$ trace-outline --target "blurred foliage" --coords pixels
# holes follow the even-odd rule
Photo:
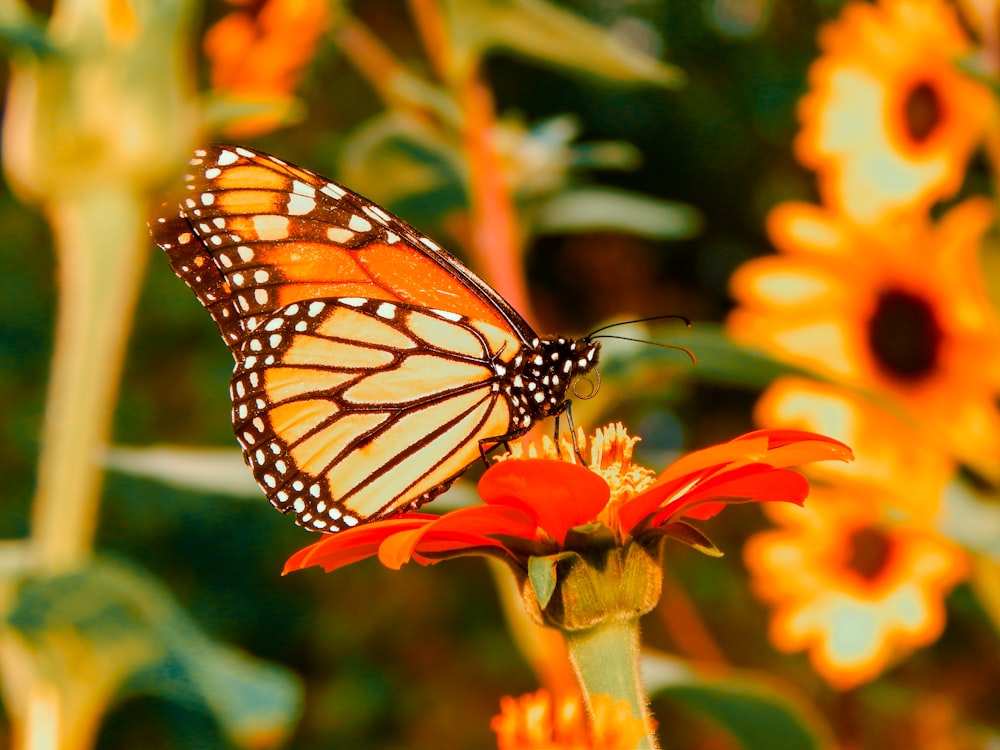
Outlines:
[[[670,61],[688,80],[678,91],[565,74],[566,68],[600,65],[600,56],[556,38],[566,27],[542,2],[482,0],[490,15],[474,44],[491,50],[485,75],[511,143],[549,159],[538,171],[523,174],[515,197],[530,240],[524,260],[538,329],[582,333],[608,321],[678,313],[695,321],[691,333],[666,325],[640,331],[637,337],[689,347],[702,363],[692,368],[680,352],[610,342],[598,397],[574,405],[574,417],[588,428],[609,417],[622,418],[642,438],[638,459],[654,467],[685,447],[730,437],[749,428],[757,389],[787,367],[727,344],[714,325],[731,308],[726,282],[740,262],[768,251],[764,215],[779,201],[814,197],[812,181],[791,157],[796,102],[803,92],[819,23],[839,10],[837,2],[566,0],[558,4],[617,34],[624,44]],[[297,749],[488,748],[499,696],[533,690],[537,681],[509,638],[486,566],[472,561],[391,573],[370,562],[325,577],[314,571],[279,578],[285,557],[312,538],[267,506],[222,492],[192,492],[140,477],[111,474],[104,491],[97,546],[106,554],[138,562],[177,597],[156,612],[138,610],[143,629],[161,634],[178,625],[286,667],[304,681],[304,715],[288,745]],[[294,123],[247,143],[345,182],[463,254],[463,228],[454,223],[455,210],[466,205],[465,166],[439,130],[383,106],[376,93],[327,39],[298,89]],[[130,447],[169,444],[233,449],[227,389],[232,360],[208,317],[157,253],[145,279],[114,423],[114,442]],[[49,229],[4,188],[0,194],[0,404],[0,470],[7,498],[0,511],[3,538],[27,536],[56,297]],[[669,555],[670,574],[684,586],[722,652],[751,675],[790,684],[828,718],[847,715],[858,747],[912,747],[887,737],[916,699],[876,685],[844,696],[825,689],[801,655],[779,657],[766,642],[766,609],[752,597],[737,553],[717,562],[680,547]],[[762,694],[730,683],[720,692],[688,674],[650,686],[677,740],[668,747],[823,747],[830,731],[778,690]],[[98,749],[230,747],[202,703],[165,700],[141,682],[142,672],[100,730]],[[994,637],[974,602],[959,592],[954,621],[943,641],[898,669],[932,691],[943,673],[934,656],[954,657],[962,641],[981,645],[981,660],[960,656],[959,666],[995,677],[1000,671]],[[368,0],[350,5],[361,20],[419,72],[429,68],[403,2]],[[64,583],[72,594],[127,609],[127,597],[116,602],[101,574],[122,582],[133,575],[113,564]],[[721,517],[711,535],[720,548],[733,550],[764,522],[749,508]],[[180,650],[158,665],[210,702],[213,688],[188,671],[199,659]],[[43,38],[2,6],[0,42],[43,48]],[[684,639],[659,611],[645,619],[646,639],[663,650],[678,650]],[[638,67],[594,70],[607,80],[635,75],[674,80],[676,69]],[[514,9],[540,12],[530,35],[504,17]],[[202,31],[230,9],[222,2],[205,3]],[[974,706],[975,720],[996,727],[996,705]],[[221,122],[239,113],[223,101],[208,115]],[[28,598],[13,621],[29,634]],[[230,661],[236,683],[245,657],[214,653]],[[555,68],[540,64],[534,52],[548,46]],[[60,601],[66,594],[40,589],[30,595]],[[451,0],[452,13],[469,13],[460,0]],[[438,113],[453,103],[437,100]]]

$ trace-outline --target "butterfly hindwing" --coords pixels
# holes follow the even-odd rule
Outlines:
[[[504,368],[503,353],[516,351],[516,340],[491,327],[456,316],[386,301],[357,298],[339,298],[292,303],[266,320],[244,344],[232,384],[234,426],[248,463],[273,504],[284,512],[294,511],[301,525],[321,530],[382,516],[430,500],[480,455],[479,441],[508,433],[511,420],[510,403],[498,388],[497,367]]]

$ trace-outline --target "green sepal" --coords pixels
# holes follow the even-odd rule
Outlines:
[[[564,552],[558,554],[541,557],[531,557],[528,561],[528,579],[529,589],[540,610],[544,610],[549,604],[556,590],[559,579],[558,570],[560,562],[566,561],[579,560],[580,556],[573,552]]]
[[[527,610],[537,622],[566,631],[586,630],[612,620],[634,619],[652,610],[659,600],[662,578],[659,550],[651,551],[636,543],[608,547],[603,533],[595,528],[588,533],[578,526],[574,543],[588,542],[592,545],[586,552],[570,551],[529,559],[527,576],[522,594]]]
[[[725,554],[706,536],[698,529],[683,521],[676,521],[648,530],[640,535],[636,541],[651,550],[655,547],[661,545],[664,539],[669,538],[683,543],[706,555],[713,557],[721,557]]]

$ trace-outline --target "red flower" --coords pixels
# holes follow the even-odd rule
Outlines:
[[[611,531],[618,545],[645,535],[669,535],[708,551],[715,550],[709,541],[683,521],[687,518],[704,519],[715,515],[726,504],[736,502],[782,501],[801,505],[808,493],[808,481],[789,466],[830,459],[851,460],[851,450],[840,442],[808,432],[788,430],[761,430],[687,455],[668,467],[659,477],[630,461],[636,438],[629,438],[620,424],[599,430],[592,441],[592,460],[590,468],[578,464],[571,446],[561,451],[562,458],[522,458],[512,454],[488,470],[480,480],[479,491],[485,505],[463,508],[440,516],[412,511],[332,534],[293,555],[286,564],[285,573],[316,565],[331,571],[375,554],[386,567],[397,569],[410,560],[426,566],[451,557],[473,554],[498,556],[523,570],[529,558],[555,554],[567,547],[567,536],[576,528],[599,523]],[[559,455],[550,439],[542,454]]]

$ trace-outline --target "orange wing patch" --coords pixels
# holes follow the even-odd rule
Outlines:
[[[437,245],[365,199],[306,170],[286,164],[280,160],[237,147],[217,147],[200,155],[192,163],[198,168],[188,179],[189,196],[181,203],[181,215],[166,226],[152,226],[158,242],[168,250],[187,234],[189,245],[200,249],[193,260],[211,262],[221,279],[213,284],[229,284],[231,293],[214,292],[215,299],[226,299],[212,315],[231,344],[239,331],[249,332],[276,310],[297,301],[341,297],[356,297],[387,300],[458,313],[502,329],[511,327],[493,298],[487,299],[480,289],[486,286]],[[192,275],[186,276],[174,266],[205,302],[213,302],[199,288],[204,284]]]
[[[401,301],[424,307],[459,312],[468,317],[498,325],[505,325],[493,307],[470,295],[468,287],[451,274],[444,273],[439,265],[422,252],[408,246],[400,245],[375,245],[367,246],[356,252],[357,261],[366,271],[375,284],[381,288],[394,290]]]
[[[470,320],[456,316],[442,317],[398,302],[350,298],[296,303],[263,320],[241,351],[243,358],[234,375],[234,421],[248,463],[276,507],[296,510],[301,523],[316,528],[315,507],[326,508],[321,524],[345,525],[354,514],[361,518],[390,513],[419,503],[438,491],[480,456],[480,441],[501,438],[512,431],[512,415],[508,402],[501,396],[493,363],[499,358]],[[516,348],[509,339],[502,346]]]
[[[379,403],[404,403],[409,400],[402,394],[419,394],[419,398],[426,399],[434,395],[458,392],[475,384],[489,380],[493,375],[492,371],[480,363],[458,362],[431,354],[407,356],[397,367],[371,374],[345,390],[342,395],[346,402],[357,405]]]
[[[385,413],[354,413],[340,416],[328,426],[324,427],[311,436],[292,446],[291,453],[298,470],[316,477],[326,474],[332,466],[341,464],[344,455],[351,455],[349,449],[355,441],[364,441],[366,435],[373,432],[387,423],[389,415]],[[338,488],[338,492],[343,492],[343,488]]]
[[[316,367],[298,367],[276,366],[267,369],[264,373],[264,389],[269,402],[276,405],[286,401],[332,390],[358,377],[357,373],[349,373]]]
[[[354,450],[328,469],[327,480],[330,491],[349,501],[353,509],[365,515],[378,515],[407,506],[409,497],[415,497],[440,483],[441,479],[429,480],[430,484],[414,494],[415,490],[444,459],[454,455],[457,448],[468,452],[457,456],[463,469],[479,456],[478,440],[468,442],[469,435],[478,435],[490,415],[493,398],[488,388],[484,387],[475,391],[424,406],[388,423],[378,436]],[[414,436],[427,436],[414,443]],[[451,477],[455,472],[453,465],[449,463]]]

